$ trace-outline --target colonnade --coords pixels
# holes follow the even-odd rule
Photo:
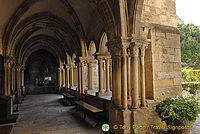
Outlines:
[[[79,90],[79,94],[83,94],[87,91],[88,92],[91,90],[95,90],[96,92],[94,82],[96,79],[98,82],[99,89],[97,91],[97,95],[112,95],[111,88],[110,76],[111,72],[110,67],[111,57],[110,55],[106,55],[98,54],[97,57],[97,59],[85,57],[79,57],[79,58],[76,62],[76,64],[70,64],[64,65],[59,68],[58,69],[58,82],[59,88],[71,88],[77,86]],[[103,80],[106,79],[106,85],[104,89],[103,87]],[[99,72],[100,73],[95,74],[96,65]],[[106,73],[104,76],[103,69]],[[75,80],[77,81],[75,84]],[[76,76],[74,75],[77,74]]]
[[[4,82],[4,94],[6,95],[10,95],[16,91],[18,91],[18,93],[19,97],[20,97],[25,94],[24,76],[24,72],[25,70],[24,66],[20,65],[16,65],[15,63],[11,62],[6,62],[5,61],[4,66],[5,71],[4,76],[5,74],[4,79],[5,77]]]
[[[84,94],[88,90],[93,89],[93,79],[94,75],[93,71],[94,67],[93,66],[98,63],[98,80],[99,88],[97,94],[98,96],[105,95],[112,95],[112,103],[114,107],[122,109],[135,109],[139,107],[145,107],[146,92],[145,89],[145,51],[149,43],[143,41],[125,39],[117,40],[106,42],[111,54],[96,53],[96,58],[97,60],[86,57],[80,57],[76,65],[72,64],[66,65],[59,69],[59,86],[64,88],[65,84],[67,88],[74,87],[74,79],[77,79],[78,81],[77,85],[79,94]],[[78,77],[74,78],[74,68],[77,67]],[[111,70],[110,66],[110,62],[112,62],[112,77],[110,75]],[[106,84],[105,88],[103,88],[104,80],[106,78]],[[112,83],[112,92],[110,87],[110,83]],[[88,79],[87,83],[86,84],[85,79]],[[87,89],[85,85],[89,85]],[[112,82],[110,82],[111,78],[112,78]],[[103,72],[107,72],[104,74]]]
[[[74,64],[68,64],[64,65],[59,68],[58,69],[58,82],[59,88],[68,88],[72,87],[77,86],[77,83],[75,83],[74,79],[77,79],[75,74],[75,70],[77,70],[77,66]]]
[[[110,69],[110,64],[111,58],[110,54],[106,53],[106,54],[97,53],[98,64],[99,72],[99,91],[98,95],[112,95],[111,89],[110,86],[111,88],[110,83],[111,85],[110,80],[110,73],[111,75],[110,71],[111,67]],[[104,90],[103,88],[103,84],[105,78],[106,83],[105,83],[106,85]],[[106,72],[104,75],[103,70],[105,67],[105,72]]]
[[[148,43],[147,42],[134,40],[130,41],[129,39],[119,39],[121,40],[116,40],[109,42],[107,42],[107,45],[111,53],[112,61],[112,79],[113,77],[112,84],[113,88],[112,93],[112,106],[118,109],[135,109],[140,107],[145,107],[145,93],[145,63],[144,59],[145,55],[145,51],[148,45]]]

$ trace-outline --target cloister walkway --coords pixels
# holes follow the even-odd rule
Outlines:
[[[53,94],[43,94],[41,95],[30,95],[26,97],[24,102],[23,103],[20,107],[20,114],[16,124],[13,128],[11,134],[101,134],[102,130],[98,128],[93,127],[94,123],[90,118],[86,118],[86,121],[81,118],[82,114],[80,112],[76,112],[74,106],[63,106],[60,102],[62,98],[62,96],[61,95]]]

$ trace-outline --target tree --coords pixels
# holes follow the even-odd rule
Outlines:
[[[179,23],[178,26],[179,29],[181,34],[181,54],[182,58],[181,59],[183,63],[191,64],[196,65],[200,65],[200,27],[193,24],[189,24],[185,25],[184,23]]]

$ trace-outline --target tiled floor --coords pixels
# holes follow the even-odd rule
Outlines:
[[[24,102],[23,103],[20,107],[20,114],[16,124],[13,129],[11,133],[12,134],[101,134],[102,130],[98,128],[92,127],[96,124],[89,118],[87,117],[84,121],[84,119],[80,117],[83,116],[81,112],[76,112],[74,106],[65,106],[61,105],[60,100],[61,102],[62,97],[61,95],[51,94],[43,94],[41,95],[30,95],[26,97]]]

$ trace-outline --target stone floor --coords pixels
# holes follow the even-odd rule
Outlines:
[[[64,106],[60,103],[62,99],[62,95],[50,94],[43,94],[41,95],[30,95],[26,97],[24,102],[23,103],[20,107],[19,117],[16,124],[13,128],[11,134],[101,134],[102,130],[100,128],[96,128],[94,127],[95,123],[89,118],[87,117],[84,121],[82,117],[83,116],[81,112],[76,112],[74,106]]]
[[[88,116],[85,121],[80,117],[84,116],[80,112],[76,112],[74,106],[63,106],[61,103],[62,97],[61,95],[51,94],[44,94],[40,95],[30,95],[26,97],[24,102],[23,103],[20,107],[20,114],[16,124],[12,130],[11,134],[100,134],[102,133],[101,129],[97,128],[94,127],[95,123]],[[189,134],[200,134],[200,114],[199,117],[196,122],[195,122],[192,130]]]
[[[200,134],[200,113],[199,116],[193,126],[193,128],[190,133],[191,134]]]

